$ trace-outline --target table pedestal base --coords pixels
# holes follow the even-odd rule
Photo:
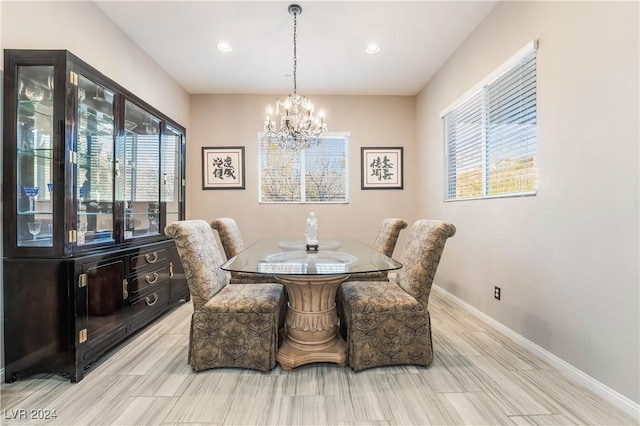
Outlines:
[[[338,333],[338,318],[335,301],[337,289],[348,275],[317,275],[315,276],[275,276],[279,281],[284,284],[289,298],[286,322],[286,333],[283,344],[278,351],[276,359],[284,370],[289,370],[304,364],[318,362],[329,362],[345,366],[347,361],[347,345]]]
[[[277,360],[283,370],[290,370],[304,364],[319,362],[328,362],[337,364],[340,366],[345,366],[347,361],[347,349],[346,344],[341,337],[337,337],[330,345],[322,349],[316,348],[312,350],[308,348],[304,349],[296,347],[286,339],[278,351]]]

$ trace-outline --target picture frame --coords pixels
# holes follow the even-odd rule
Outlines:
[[[202,154],[203,177],[202,186],[203,190],[234,189],[245,189],[245,168],[244,170],[245,159],[244,154],[245,150],[245,146],[223,146],[219,147],[202,147]]]
[[[403,189],[403,147],[361,147],[361,168],[362,172],[361,179],[361,190],[378,189]]]

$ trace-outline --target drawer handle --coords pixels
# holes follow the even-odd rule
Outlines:
[[[150,275],[145,275],[145,280],[148,284],[152,284],[158,281],[159,276],[158,273],[154,272]]]
[[[153,253],[148,253],[144,255],[145,260],[149,263],[155,263],[158,259],[158,253],[154,251]]]
[[[153,295],[148,296],[145,298],[145,302],[148,306],[152,306],[156,304],[159,298],[157,294],[155,293],[151,294]],[[153,296],[153,300],[152,298]]]

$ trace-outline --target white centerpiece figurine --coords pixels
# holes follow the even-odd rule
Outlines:
[[[317,236],[318,228],[318,220],[315,216],[315,212],[310,212],[308,217],[306,221],[307,224],[305,234],[304,234],[306,242],[306,250],[308,251],[313,250],[318,251],[318,240]]]

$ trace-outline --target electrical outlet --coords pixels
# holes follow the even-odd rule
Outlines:
[[[501,288],[496,286],[494,288],[494,298],[498,300],[502,299],[501,298]]]

